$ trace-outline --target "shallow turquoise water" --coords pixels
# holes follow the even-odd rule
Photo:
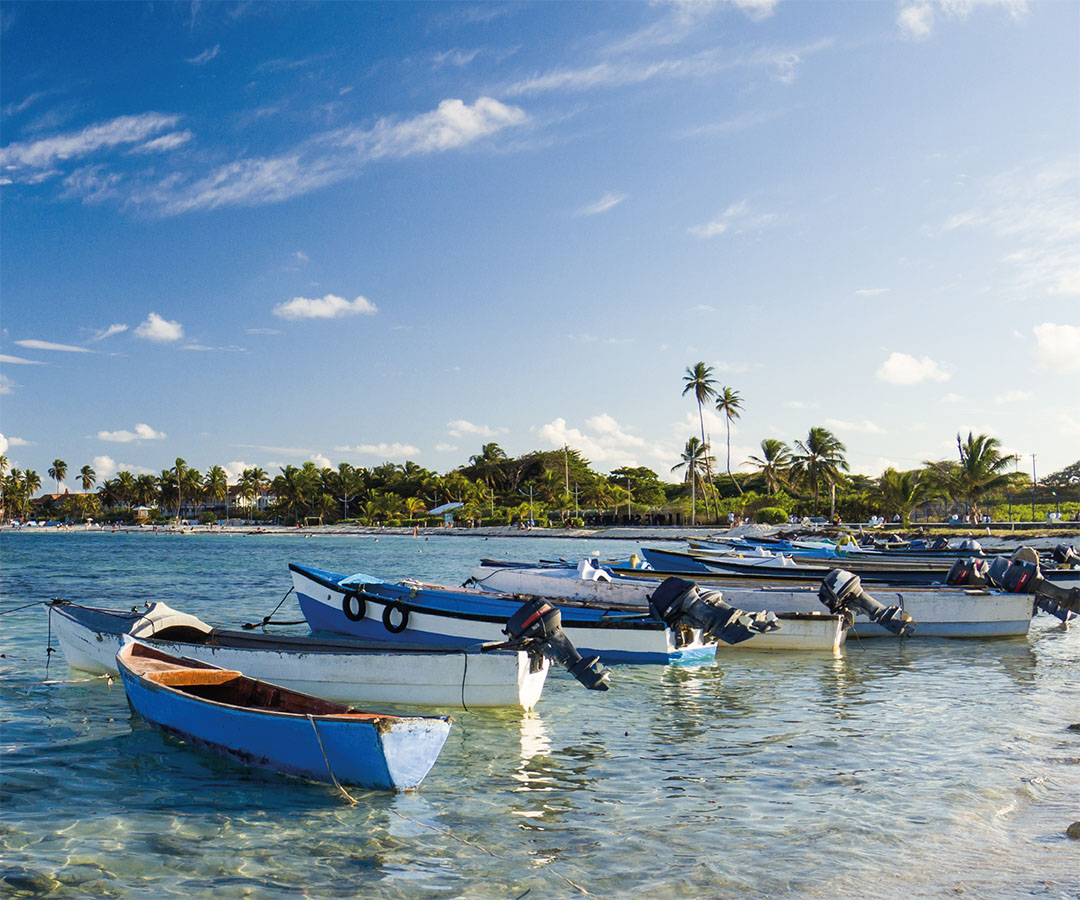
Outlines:
[[[0,617],[0,763],[0,894],[64,897],[561,898],[565,897],[742,898],[1080,897],[1080,843],[1064,837],[1066,825],[1080,819],[1080,732],[1067,727],[1080,721],[1080,634],[1040,615],[1027,638],[990,641],[869,641],[848,646],[844,656],[727,654],[718,664],[619,668],[607,694],[586,692],[562,672],[552,674],[536,712],[456,712],[450,739],[430,775],[416,794],[361,793],[352,808],[330,787],[251,770],[197,751],[147,728],[130,714],[120,685],[86,680],[55,654],[49,675],[67,683],[44,685],[47,613],[37,608]],[[625,556],[634,547],[623,542],[538,539],[142,535],[0,535],[3,609],[56,596],[119,608],[158,598],[218,625],[257,620],[272,609],[290,587],[286,562],[459,584],[480,556],[527,559],[600,553]],[[292,597],[279,615],[299,618]]]

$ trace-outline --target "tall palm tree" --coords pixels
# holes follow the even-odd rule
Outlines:
[[[696,497],[697,485],[702,479],[702,472],[708,470],[709,458],[706,445],[695,437],[690,437],[687,442],[681,457],[681,462],[672,467],[671,471],[674,472],[680,469],[685,469],[684,483],[690,483],[691,489],[692,515],[692,525],[696,525]]]
[[[91,491],[96,481],[96,471],[89,465],[84,465],[80,471],[80,480],[83,491],[87,492]]]
[[[206,498],[213,502],[217,503],[228,498],[228,475],[220,465],[213,465],[206,473],[203,483],[203,488]]]
[[[716,396],[716,410],[724,416],[727,433],[727,473],[738,490],[740,497],[743,493],[742,488],[732,474],[730,463],[731,450],[730,437],[731,422],[741,416],[742,400],[739,392],[725,385]]]
[[[712,377],[713,369],[701,360],[692,367],[687,367],[684,379],[683,397],[692,390],[699,410],[699,422],[701,433],[701,445],[708,450],[703,421],[703,406],[717,396],[716,383]],[[712,485],[711,463],[706,463],[708,483]],[[708,514],[708,497],[706,493],[706,511]]]
[[[761,472],[764,477],[767,494],[774,494],[786,483],[792,460],[791,449],[786,443],[778,439],[766,438],[761,441],[762,457],[750,456],[747,461]]]
[[[162,498],[158,488],[158,484],[154,476],[147,474],[142,474],[134,479],[128,501],[138,506],[150,507],[161,502]]]
[[[130,506],[132,502],[135,488],[136,480],[135,476],[130,471],[124,470],[117,474],[115,481],[116,485],[116,495],[119,500],[126,505]]]
[[[258,497],[269,483],[267,473],[260,467],[253,467],[243,470],[240,480],[240,496],[249,501],[249,506],[254,506]]]
[[[407,497],[404,502],[405,510],[408,512],[410,525],[412,523],[416,513],[423,511],[426,504],[420,497]]]
[[[848,464],[844,456],[847,447],[830,431],[822,427],[813,427],[809,430],[806,442],[796,440],[796,447],[799,452],[793,456],[793,469],[804,482],[808,482],[811,487],[815,514],[818,510],[819,495],[822,484],[834,485],[842,479],[841,471],[849,471]]]
[[[55,459],[47,471],[50,478],[54,478],[56,483],[56,493],[60,494],[60,483],[65,477],[67,473],[67,463],[60,459]]]
[[[495,442],[490,442],[483,445],[480,454],[471,456],[469,462],[470,466],[475,470],[475,475],[487,484],[493,496],[495,484],[503,479],[502,465],[508,458],[504,450]]]
[[[928,462],[932,478],[957,499],[963,499],[971,511],[974,522],[979,520],[980,502],[983,495],[992,489],[1009,483],[1015,476],[1006,469],[1016,461],[1016,455],[1001,455],[1000,441],[985,434],[975,436],[970,431],[965,442],[957,433],[957,443],[960,459],[959,464],[947,462]]]

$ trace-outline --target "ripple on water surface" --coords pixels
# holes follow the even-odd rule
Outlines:
[[[853,641],[843,656],[727,654],[709,665],[617,667],[610,692],[587,693],[561,671],[552,674],[536,712],[458,711],[444,752],[417,794],[360,793],[352,808],[331,787],[238,766],[150,730],[129,712],[120,683],[86,679],[55,656],[49,674],[67,683],[43,685],[48,624],[42,609],[0,618],[3,777],[0,786],[0,882],[11,896],[90,897],[264,897],[483,898],[580,896],[678,898],[929,898],[949,896],[1075,898],[1080,891],[1080,845],[1064,836],[1065,826],[1080,818],[1080,732],[1067,729],[1080,719],[1080,635],[1040,617],[1027,639],[991,641]],[[262,619],[290,588],[286,562],[458,584],[481,556],[524,559],[580,556],[592,550],[623,557],[634,547],[621,542],[456,538],[410,539],[109,535],[2,535],[4,609],[53,596],[120,607],[161,599],[219,625]]]

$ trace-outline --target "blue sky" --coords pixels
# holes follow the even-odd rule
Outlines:
[[[844,440],[853,471],[870,474],[954,455],[957,431],[990,432],[1044,475],[1080,458],[1080,3],[973,0],[842,3],[736,0],[732,3],[5,3],[0,12],[0,410],[0,448],[14,465],[44,473],[55,457],[107,477],[120,468],[157,473],[180,455],[197,468],[351,463],[366,466],[407,459],[447,472],[494,439],[510,454],[571,444],[603,471],[627,464],[650,466],[665,478],[697,424],[696,406],[681,394],[684,368],[703,359],[745,402],[731,435],[733,464],[742,463],[766,436],[792,441],[821,424]],[[723,460],[724,424],[712,413],[705,423]]]

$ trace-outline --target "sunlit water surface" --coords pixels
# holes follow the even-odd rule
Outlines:
[[[0,761],[0,893],[12,896],[230,898],[234,897],[507,898],[523,897],[796,898],[1080,897],[1080,844],[1063,833],[1080,815],[1080,730],[1068,727],[1080,722],[1080,632],[1040,615],[1027,638],[994,641],[882,640],[849,644],[843,655],[733,653],[707,665],[618,667],[610,692],[587,692],[562,671],[552,674],[536,712],[454,711],[455,724],[439,761],[416,794],[360,793],[352,807],[331,787],[244,768],[152,731],[130,713],[120,685],[85,679],[54,654],[46,686],[47,614],[41,607],[0,617]],[[215,624],[237,625],[266,615],[289,590],[288,562],[459,584],[481,556],[523,559],[629,554],[626,542],[471,538],[3,534],[2,609],[55,596],[118,608],[160,599]],[[299,618],[291,596],[278,617]]]

